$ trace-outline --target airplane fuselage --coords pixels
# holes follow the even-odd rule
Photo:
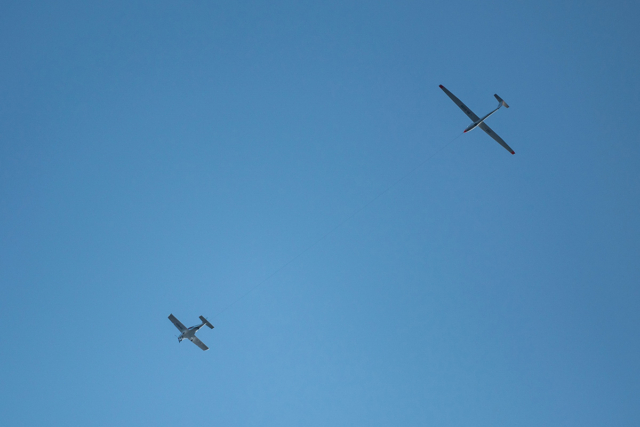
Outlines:
[[[178,337],[178,340],[181,341],[184,339],[189,339],[195,336],[196,332],[203,326],[204,326],[204,322],[203,324],[195,326],[193,326],[189,328]]]

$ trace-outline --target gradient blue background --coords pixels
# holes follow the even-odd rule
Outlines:
[[[2,3],[0,18],[0,317],[4,327],[0,355],[0,423],[4,426],[536,426],[640,426],[640,152],[638,130],[640,111],[640,3],[633,1],[444,1],[165,1],[26,1]],[[494,92],[510,103],[487,122],[517,152],[514,157],[479,130],[464,135],[432,157],[470,123],[437,86],[444,84],[480,116],[495,108]],[[198,334],[212,350],[203,352],[189,342],[177,343],[169,312],[190,326],[205,314],[217,327]],[[237,300],[428,157],[423,166],[241,300]]]

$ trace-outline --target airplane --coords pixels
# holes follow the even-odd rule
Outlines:
[[[465,133],[479,127],[512,154],[516,153],[508,146],[504,140],[499,136],[487,125],[484,122],[487,118],[496,112],[501,106],[510,107],[496,94],[493,96],[498,100],[499,104],[497,108],[481,118],[480,118],[474,113],[454,95],[442,85],[438,85],[452,100],[452,101],[474,122],[466,128],[464,132]]]
[[[202,324],[186,328],[173,314],[169,314],[168,318],[176,327],[176,328],[180,330],[181,334],[178,338],[179,343],[184,339],[188,339],[204,351],[208,350],[207,346],[195,336],[196,332],[205,325],[212,329],[215,327],[206,319],[202,316],[198,316],[202,322]]]

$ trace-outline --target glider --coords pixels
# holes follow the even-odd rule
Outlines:
[[[451,100],[474,122],[465,129],[465,133],[479,127],[512,154],[516,153],[508,146],[504,140],[499,136],[487,125],[484,122],[487,118],[497,111],[501,106],[510,107],[496,94],[493,96],[498,100],[499,104],[497,108],[481,118],[480,118],[474,113],[454,95],[442,85],[438,85],[451,99]]]
[[[184,339],[188,339],[204,351],[208,350],[207,346],[195,336],[196,332],[205,325],[212,329],[215,327],[206,319],[202,316],[198,316],[202,322],[202,324],[194,326],[188,328],[183,325],[172,313],[168,317],[169,319],[176,327],[182,333],[178,338],[179,343]]]

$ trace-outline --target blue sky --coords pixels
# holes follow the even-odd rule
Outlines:
[[[638,425],[640,421],[640,248],[639,47],[637,2],[536,2],[187,1],[7,2],[0,13],[0,260],[0,318],[6,329],[0,353],[0,424],[20,426],[205,425],[246,426],[565,426]],[[455,139],[470,122],[437,85],[444,84],[480,116],[494,108],[496,92],[512,107],[498,111],[487,123],[515,149],[514,157],[479,130]],[[198,333],[211,350],[205,353],[186,341],[178,345],[169,312],[190,326],[205,314],[217,328]],[[362,207],[426,159],[423,165],[361,211]],[[308,247],[357,212],[315,246]]]

